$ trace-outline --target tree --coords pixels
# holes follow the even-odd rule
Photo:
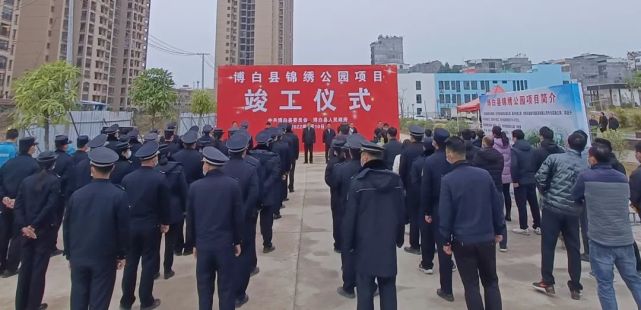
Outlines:
[[[216,105],[215,101],[213,97],[209,91],[202,89],[194,90],[192,94],[191,101],[191,110],[193,114],[199,115],[199,123],[202,121],[203,115],[207,114],[212,113],[216,110]]]
[[[15,127],[24,129],[34,125],[45,127],[45,149],[49,150],[50,125],[55,125],[65,123],[69,112],[76,104],[78,93],[80,73],[79,69],[62,61],[45,64],[33,71],[26,73],[14,83],[13,87],[16,109],[14,117],[15,121]]]
[[[173,80],[172,75],[169,71],[159,68],[152,68],[144,71],[133,82],[131,93],[131,97],[135,105],[145,112],[151,115],[152,119],[152,128],[155,128],[157,116],[170,117],[174,109],[174,105],[176,101],[177,95],[173,88],[175,84]]]
[[[633,77],[628,80],[628,85],[630,89],[641,89],[641,71],[637,71],[633,76]]]

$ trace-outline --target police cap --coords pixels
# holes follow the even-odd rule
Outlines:
[[[345,146],[350,149],[361,149],[361,144],[367,140],[361,135],[359,134],[351,134],[353,135],[348,136],[346,141],[346,145]]]
[[[209,134],[213,129],[214,128],[210,125],[205,125],[203,128],[203,133]]]
[[[118,124],[114,124],[104,129],[104,134],[111,135],[115,134],[116,133],[119,131],[119,126]]]
[[[55,138],[55,145],[57,146],[61,146],[70,144],[71,142],[66,135],[57,135]]]
[[[88,155],[91,165],[97,167],[108,167],[113,166],[116,161],[118,161],[119,157],[117,153],[107,147],[101,146],[91,150]]]
[[[197,133],[199,132],[199,126],[193,126],[191,127],[190,127],[189,131],[193,131]]]
[[[375,143],[373,143],[369,141],[363,141],[361,144],[361,150],[364,152],[374,154],[380,154],[384,151],[383,147]]]
[[[136,151],[135,157],[138,158],[142,161],[148,160],[153,158],[157,156],[158,154],[159,146],[158,142],[154,141],[148,141],[143,144],[137,152]]]
[[[48,163],[52,162],[56,160],[57,156],[54,152],[49,151],[45,151],[45,152],[40,153],[36,159],[38,163]]]
[[[334,138],[331,143],[332,148],[339,149],[343,147],[346,143],[345,139],[344,138],[338,139],[340,138]]]
[[[181,137],[182,142],[186,144],[195,144],[198,139],[197,132],[193,131],[188,131],[186,134]]]
[[[256,137],[257,144],[264,145],[269,144],[267,143],[271,142],[271,136],[267,130],[264,130],[257,134]]]
[[[425,131],[425,129],[424,128],[417,125],[413,125],[409,127],[410,136],[411,135],[417,137],[421,137],[424,135]]]
[[[220,134],[224,133],[224,130],[221,128],[217,128],[219,127],[213,129],[214,134],[215,133],[220,133]]]
[[[109,145],[108,147],[109,147],[115,151],[115,152],[120,153],[130,148],[130,145],[128,141],[119,141],[119,142],[112,144]]]
[[[100,147],[105,146],[105,145],[107,141],[107,135],[105,134],[101,134],[97,136],[88,143],[87,146],[91,148],[96,148]]]
[[[437,144],[444,144],[446,140],[450,137],[450,134],[446,129],[442,128],[436,128],[433,133],[433,137],[434,141],[436,141]]]
[[[211,165],[217,166],[221,166],[225,164],[225,163],[230,159],[226,156],[216,148],[211,146],[209,146],[204,148],[202,152],[203,156],[203,161]]]
[[[145,135],[143,139],[144,139],[145,142],[152,141],[157,141],[158,139],[158,134],[156,133],[149,133]]]
[[[238,153],[242,152],[247,148],[249,140],[247,135],[242,132],[237,132],[239,133],[235,134],[228,139],[226,143],[226,146],[231,153]]]
[[[76,143],[78,148],[81,148],[85,146],[89,143],[89,137],[85,135],[81,135],[77,137]]]

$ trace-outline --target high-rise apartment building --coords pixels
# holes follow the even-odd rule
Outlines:
[[[79,99],[84,102],[108,104],[113,110],[123,110],[129,108],[128,96],[130,86],[133,80],[145,67],[146,63],[150,0],[74,0],[73,20],[74,24],[72,52],[72,63],[80,69],[81,75]],[[16,79],[27,71],[32,70],[45,63],[60,60],[66,60],[67,48],[67,36],[68,0],[43,0],[33,1],[21,0],[22,4],[16,0],[11,29],[11,48],[4,86],[8,88],[11,81],[10,74]],[[4,1],[3,14],[7,3],[12,1]],[[0,51],[2,34],[0,29]]]
[[[226,65],[257,65],[280,64],[293,64],[293,0],[218,0],[216,28],[216,44],[215,57],[216,67]]]
[[[371,65],[386,64],[395,64],[400,66],[404,65],[403,50],[403,38],[399,36],[384,36],[380,35],[377,41],[370,43],[371,53]]]

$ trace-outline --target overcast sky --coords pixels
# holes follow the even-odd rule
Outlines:
[[[469,0],[449,1],[427,0],[294,0],[294,64],[368,64],[370,56],[369,45],[380,34],[400,35],[404,37],[405,62],[411,64],[434,60],[460,64],[466,59],[489,57],[509,57],[523,52],[535,62],[574,56],[586,52],[602,53],[617,57],[625,57],[628,50],[641,50],[641,0]],[[214,53],[215,37],[216,0],[152,0],[150,34],[172,45],[188,51]],[[163,67],[173,72],[176,84],[194,86],[201,76],[201,58],[168,55],[150,47],[148,67]],[[213,87],[213,69],[206,65],[205,83],[209,87]]]

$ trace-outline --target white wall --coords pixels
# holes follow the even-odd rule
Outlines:
[[[398,78],[399,108],[399,114],[403,117],[411,118],[418,114],[418,109],[421,109],[421,116],[436,117],[438,114],[436,104],[436,93],[435,74],[420,73],[399,73]],[[421,89],[417,91],[416,82],[421,81]],[[417,103],[417,95],[421,95],[422,99],[422,103]]]

